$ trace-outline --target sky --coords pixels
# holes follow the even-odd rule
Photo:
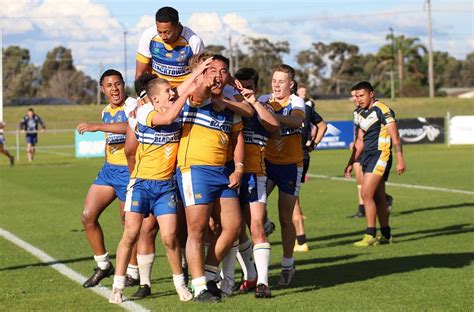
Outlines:
[[[205,44],[220,44],[228,47],[230,36],[232,44],[241,46],[245,37],[264,37],[274,41],[289,41],[291,52],[283,60],[290,65],[296,65],[295,56],[298,51],[310,48],[313,42],[326,42],[343,41],[358,45],[362,53],[375,53],[381,45],[388,44],[386,37],[391,26],[395,35],[418,37],[423,44],[428,45],[428,14],[426,0],[302,0],[282,1],[276,0],[196,1],[54,0],[0,0],[1,8],[0,16],[3,27],[3,46],[16,45],[29,49],[32,63],[39,65],[43,63],[47,52],[60,45],[71,49],[75,66],[96,80],[104,69],[114,68],[123,72],[127,63],[127,83],[132,83],[135,70],[135,55],[140,35],[144,29],[154,25],[154,15],[161,6],[172,6],[179,11],[182,24],[191,28],[202,38]],[[432,0],[433,50],[444,51],[459,59],[474,51],[474,36],[473,25],[474,9],[472,0]]]

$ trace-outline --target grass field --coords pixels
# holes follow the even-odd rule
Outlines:
[[[360,238],[365,227],[363,220],[346,218],[356,210],[355,183],[314,177],[302,189],[302,206],[307,217],[306,230],[311,250],[307,253],[296,254],[297,274],[293,285],[285,289],[272,288],[274,299],[256,301],[251,294],[232,297],[215,306],[212,310],[284,310],[292,311],[389,310],[467,311],[474,307],[474,195],[388,186],[388,190],[395,198],[392,221],[395,244],[364,249],[353,247],[352,243]],[[80,220],[83,198],[102,163],[100,159],[78,160],[71,157],[40,152],[33,164],[20,163],[14,167],[8,167],[4,158],[0,164],[0,227],[16,235],[82,275],[89,276],[95,266]],[[0,237],[0,311],[54,310],[79,311],[107,311],[121,308],[108,304],[106,299],[70,280],[33,256]],[[426,146],[406,146],[405,151],[408,170],[402,177],[392,173],[390,182],[470,191],[474,192],[473,165],[474,148],[470,146],[447,147],[439,145]],[[159,242],[153,274],[152,286],[153,296],[136,302],[150,310],[208,310],[208,306],[191,303],[180,303],[175,294],[163,250]],[[341,175],[349,153],[346,149],[333,151],[318,151],[313,154],[310,173],[334,177]],[[121,232],[117,203],[113,203],[101,218],[109,251],[114,254]],[[281,256],[280,238],[277,230],[270,238],[273,247],[270,271],[270,283],[275,286],[279,275],[279,260]],[[271,219],[276,220],[275,196],[271,196],[269,207]],[[103,285],[110,287],[113,279],[105,279]],[[126,289],[126,295],[131,295],[135,289]]]

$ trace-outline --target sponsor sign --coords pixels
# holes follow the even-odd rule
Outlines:
[[[349,145],[353,142],[354,136],[354,125],[353,121],[335,121],[333,122],[327,122],[327,130],[323,138],[316,148],[317,149],[342,149],[349,148]]]
[[[76,158],[82,158],[105,157],[105,137],[104,133],[100,132],[87,132],[81,135],[76,130],[75,135],[75,152]]]
[[[400,137],[403,144],[421,144],[440,143],[444,143],[445,137],[445,133],[444,118],[427,118],[419,117],[415,119],[398,119],[397,124],[399,132]]]
[[[474,116],[456,116],[450,119],[450,123],[449,130],[449,144],[474,144]]]

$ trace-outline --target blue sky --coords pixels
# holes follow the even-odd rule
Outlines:
[[[334,41],[345,41],[358,45],[363,53],[376,52],[379,47],[386,43],[385,37],[389,27],[393,28],[396,35],[416,36],[427,46],[427,14],[425,0],[363,0],[353,1],[339,0],[247,1],[168,1],[56,0],[0,0],[2,11],[4,46],[17,45],[29,49],[33,63],[41,65],[47,52],[59,44],[72,49],[74,64],[93,78],[97,78],[102,70],[110,67],[124,71],[124,40],[123,32],[127,30],[127,72],[128,82],[133,81],[136,49],[141,32],[154,23],[154,14],[159,7],[169,5],[178,9],[182,23],[190,27],[203,38],[206,44],[219,44],[228,45],[228,36],[232,36],[235,45],[241,43],[243,36],[266,37],[273,41],[288,40],[290,44],[291,54],[285,57],[285,62],[295,65],[294,55],[300,50],[310,48],[312,42],[322,41],[328,43]],[[447,1],[432,0],[434,50],[448,51],[452,55],[461,59],[474,50],[473,19],[473,2],[459,0]]]

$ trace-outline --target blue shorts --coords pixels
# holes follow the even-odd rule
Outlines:
[[[35,146],[37,144],[38,140],[38,136],[35,132],[35,134],[27,134],[26,136],[26,140],[27,144],[32,144],[30,145]]]
[[[263,175],[258,175],[254,173],[244,173],[242,178],[239,197],[241,203],[251,203],[255,202],[266,203],[267,199],[266,188],[267,177]]]
[[[101,185],[110,186],[114,188],[116,195],[120,201],[124,202],[126,198],[127,185],[128,185],[130,178],[130,174],[127,166],[113,165],[106,162],[101,169],[93,183],[93,184],[97,185]]]
[[[360,164],[362,165],[362,169],[364,173],[372,173],[383,177],[386,182],[388,179],[389,175],[392,164],[392,157],[390,149],[385,151],[372,151],[366,152],[364,151],[360,159]]]
[[[278,164],[274,164],[265,159],[266,169],[266,173],[268,180],[272,180],[279,189],[281,191],[289,195],[298,196],[300,190],[303,167],[296,164],[288,164],[282,165]]]
[[[155,217],[167,214],[176,214],[177,209],[176,202],[176,187],[174,182],[172,179],[166,180],[151,180],[136,178],[138,179],[131,179],[128,186],[124,211],[142,213],[146,218],[151,212]]]
[[[5,139],[3,133],[0,133],[0,144],[2,144],[3,145],[5,141]]]
[[[206,204],[214,202],[217,198],[238,198],[237,190],[228,188],[229,180],[227,174],[228,170],[224,167],[210,166],[191,166],[190,170],[183,173],[178,167],[177,172],[177,179],[178,185],[185,207],[193,205]]]

